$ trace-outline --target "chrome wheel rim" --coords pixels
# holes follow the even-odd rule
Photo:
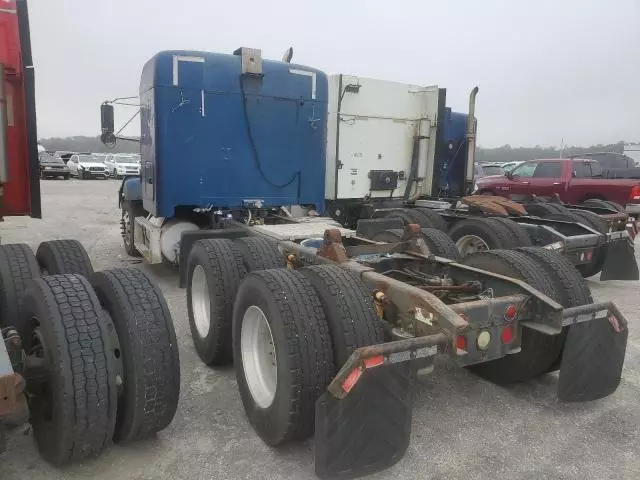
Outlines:
[[[130,246],[131,240],[131,233],[132,229],[131,218],[128,211],[124,210],[122,214],[122,231],[123,241],[127,247]]]
[[[262,408],[268,408],[274,400],[277,386],[277,360],[273,336],[267,319],[263,311],[258,306],[250,306],[246,310],[242,320],[241,335],[241,356],[245,379],[255,403]]]
[[[474,253],[482,251],[486,251],[490,250],[488,244],[480,237],[473,235],[465,235],[457,240],[455,244],[462,256],[465,256]]]
[[[206,338],[210,329],[210,325],[211,297],[210,299],[207,280],[204,269],[201,265],[196,265],[193,272],[191,280],[191,304],[196,330],[201,338]]]

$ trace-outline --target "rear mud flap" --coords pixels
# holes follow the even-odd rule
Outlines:
[[[600,280],[636,280],[640,279],[640,275],[638,265],[635,256],[634,246],[631,240],[627,238],[627,241],[617,241],[606,246],[606,255],[603,267],[601,271]]]
[[[559,400],[566,402],[581,402],[595,400],[608,396],[616,390],[620,382],[628,335],[625,321],[619,321],[614,314],[610,314],[605,318],[600,318],[575,324],[569,327],[563,351],[557,393]]]
[[[324,479],[349,479],[371,474],[385,469],[397,463],[403,456],[409,444],[412,418],[412,411],[415,393],[416,361],[411,361],[385,365],[367,370],[358,381],[348,395],[340,400],[326,391],[316,403],[315,453],[315,468],[317,476]]]

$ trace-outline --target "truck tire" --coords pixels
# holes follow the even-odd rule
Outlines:
[[[618,203],[612,201],[604,200],[596,198],[592,198],[590,199],[586,199],[583,203],[584,205],[610,209],[620,212],[625,212],[625,208]]]
[[[278,246],[277,242],[266,238],[256,237],[242,237],[234,241],[235,247],[241,252],[244,265],[247,272],[252,272],[258,270],[264,270],[274,268],[283,268],[285,265],[285,260],[282,254],[278,250]]]
[[[389,218],[397,218],[402,220],[406,224],[416,224],[423,228],[436,228],[446,230],[446,222],[443,227],[444,220],[436,213],[427,209],[426,210],[430,213],[426,214],[420,209],[414,208],[400,208],[402,209],[393,210],[384,217]]]
[[[507,218],[499,217],[493,217],[493,220],[498,222],[502,224],[506,228],[515,236],[518,242],[525,246],[531,246],[532,242],[527,230],[519,224],[513,220]]]
[[[44,275],[69,274],[75,274],[82,275],[88,278],[93,274],[93,268],[88,254],[86,250],[80,242],[76,240],[53,240],[42,242],[39,246],[36,253],[36,257]]]
[[[557,203],[547,202],[536,202],[534,203],[526,204],[525,207],[526,210],[529,215],[544,218],[551,214],[558,213],[563,213],[567,211],[565,206]]]
[[[233,316],[233,349],[237,380],[241,398],[250,423],[265,443],[274,447],[290,441],[304,439],[312,435],[314,430],[316,401],[323,393],[335,374],[333,350],[327,322],[320,301],[309,280],[301,272],[282,269],[273,269],[254,272],[246,276],[239,289]]]
[[[441,257],[457,261],[461,258],[460,253],[455,244],[447,235],[439,230],[431,228],[422,228],[421,230],[423,239],[432,254]],[[398,243],[405,232],[401,229],[389,229],[380,232],[373,236],[372,241],[388,243]]]
[[[498,359],[467,367],[471,371],[481,377],[498,384],[508,384],[528,381],[546,373],[555,362],[561,353],[564,343],[564,335],[549,335],[527,328],[523,328],[521,338],[521,351]],[[511,251],[497,250],[488,252],[482,252],[468,256],[461,262],[464,264],[524,281],[541,292],[554,299],[559,300],[559,294],[540,263],[519,251]]]
[[[447,232],[448,226],[447,221],[438,213],[435,210],[424,207],[416,207],[415,210],[419,212],[428,218],[431,225],[424,226],[423,228],[434,228],[439,230],[443,232]]]
[[[460,253],[452,239],[442,231],[434,228],[422,228],[421,230],[423,238],[428,247],[430,252],[434,255],[455,261],[459,261],[461,258]]]
[[[608,233],[609,229],[607,222],[599,215],[593,212],[587,210],[573,209],[569,209],[570,213],[579,219],[581,224],[582,223],[593,228],[601,233],[605,234]]]
[[[150,437],[169,425],[176,412],[180,388],[180,375],[178,346],[172,318],[162,292],[156,282],[138,268],[99,271],[92,275],[91,282],[101,304],[110,315],[119,340],[119,350],[115,352],[116,358],[121,358],[123,373],[121,393],[118,397],[117,415],[113,440],[118,444]]]
[[[597,230],[604,234],[609,230],[605,221],[596,214],[589,212],[585,215],[574,210],[563,213],[556,213],[545,217],[551,220],[558,220],[571,221],[584,224]],[[579,271],[584,278],[588,278],[597,274],[602,270],[606,257],[608,247],[604,246],[597,249],[593,252],[593,257],[589,263],[574,266]],[[597,221],[593,216],[599,217]]]
[[[145,212],[140,202],[134,202],[127,200],[123,200],[122,203],[121,226],[121,234],[126,253],[130,256],[135,257],[140,257],[139,251],[135,248],[134,241],[134,218],[140,216],[144,216]]]
[[[193,341],[200,359],[207,365],[225,365],[232,361],[232,319],[234,302],[240,283],[246,272],[241,254],[232,241],[225,239],[208,239],[195,242],[187,260],[187,302],[189,322]]]
[[[23,320],[29,331],[29,336],[24,339],[25,352],[40,358],[44,365],[44,380],[37,378],[27,382],[27,396],[29,400],[30,420],[37,445],[42,456],[51,463],[58,466],[98,455],[111,441],[115,426],[117,398],[115,364],[106,324],[103,320],[103,312],[97,297],[86,278],[80,275],[66,274],[41,277],[32,281],[24,294]]]
[[[454,241],[462,257],[475,252],[498,249],[511,249],[524,246],[530,246],[531,242],[527,236],[525,241],[525,236],[514,233],[517,229],[523,229],[513,221],[514,226],[494,218],[469,218],[455,223],[447,235]]]
[[[381,321],[376,312],[371,291],[358,276],[336,265],[317,265],[303,268],[299,270],[309,281],[317,294],[323,309],[329,329],[333,345],[335,367],[338,371],[357,348],[374,345],[384,342],[384,334]]]
[[[564,308],[568,308],[593,303],[593,299],[588,285],[578,270],[564,257],[554,252],[541,248],[533,248],[529,247],[518,249],[518,251],[536,260],[541,267],[545,270],[547,277],[553,284],[554,291],[558,293],[553,298],[561,304]],[[547,371],[554,371],[559,369],[562,353],[561,351],[555,361]],[[567,328],[564,328],[562,334],[562,342],[563,346],[566,338]]]
[[[2,244],[0,248],[0,328],[11,326],[15,327],[22,336],[25,332],[20,313],[20,304],[21,298],[30,280],[40,276],[40,268],[33,252],[27,244]]]

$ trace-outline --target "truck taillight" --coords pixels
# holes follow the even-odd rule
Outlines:
[[[629,201],[635,202],[640,201],[640,185],[636,185],[632,187],[629,197]]]

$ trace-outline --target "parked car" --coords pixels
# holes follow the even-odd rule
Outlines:
[[[53,154],[54,157],[62,159],[65,164],[68,162],[72,155],[76,154],[80,154],[83,152],[63,151],[55,151]]]
[[[593,159],[598,161],[602,167],[603,171],[604,178],[619,179],[623,178],[640,179],[640,168],[637,167],[634,160],[630,157],[623,154],[612,152],[599,152],[601,153],[584,154],[585,158]]]
[[[508,171],[512,170],[523,162],[521,161],[511,161],[513,162],[509,162],[503,163],[501,165],[502,170],[503,168],[503,171]]]
[[[93,154],[73,154],[70,158],[67,164],[71,175],[80,178],[78,179],[97,178],[108,178],[109,176],[108,170],[101,157]]]
[[[577,204],[593,198],[612,201],[622,205],[626,205],[627,212],[634,214],[640,213],[640,180],[630,179],[613,179],[603,178],[603,170],[598,161],[589,159],[567,158],[541,159],[524,162],[512,170],[502,175],[486,176],[476,181],[476,191],[480,194],[488,194],[514,198],[533,195],[553,197],[558,196],[564,203]]]
[[[105,164],[107,167],[110,175],[115,178],[121,178],[125,176],[136,176],[140,174],[140,170],[139,155],[131,154],[109,154],[105,160]]]
[[[68,179],[70,175],[70,171],[61,158],[56,157],[45,151],[40,151],[39,153],[40,175],[41,179],[52,178],[61,178]]]
[[[492,162],[490,163],[482,163],[481,165],[484,176],[495,175],[502,175],[504,172],[503,164],[498,162]]]

